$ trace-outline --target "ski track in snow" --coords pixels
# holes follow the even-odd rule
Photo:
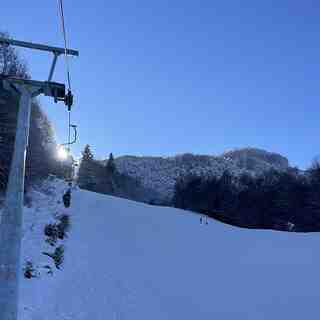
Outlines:
[[[68,211],[72,216],[70,236],[65,242],[66,250],[64,264],[61,271],[55,269],[53,277],[42,275],[40,279],[22,280],[21,295],[20,320],[100,320],[185,319],[253,319],[315,319],[318,313],[319,287],[317,282],[319,266],[319,234],[300,234],[270,231],[248,230],[227,226],[209,219],[209,225],[200,225],[198,215],[172,208],[158,207],[80,190],[75,190],[72,197],[72,206]],[[33,207],[25,210],[23,258],[31,256],[39,264],[49,262],[41,253],[44,247],[43,227],[57,211],[65,210],[59,201],[66,186],[61,182],[53,180],[51,191],[44,194],[39,191],[34,193]]]

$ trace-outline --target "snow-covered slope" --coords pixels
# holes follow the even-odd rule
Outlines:
[[[72,199],[72,207],[66,212],[72,216],[72,229],[68,238],[65,242],[66,250],[65,262],[61,271],[55,271],[53,276],[43,275],[38,279],[22,279],[20,320],[86,320],[127,319],[134,320],[153,319],[157,320],[232,319],[316,319],[320,294],[317,282],[320,259],[318,254],[319,234],[304,234],[238,229],[209,219],[209,225],[200,225],[198,215],[171,208],[153,206],[75,189]],[[43,225],[57,212],[66,211],[58,201],[65,187],[62,183],[55,181],[45,187],[46,193],[33,192],[33,206],[25,211],[25,228],[23,248],[24,259],[31,257],[39,265],[47,263],[46,258],[39,253],[43,250]]]
[[[192,174],[204,176],[218,176],[222,174],[225,169],[236,175],[245,172],[257,174],[272,168],[282,170],[288,168],[289,164],[287,159],[281,155],[254,148],[245,148],[224,153],[222,156],[213,156],[186,154],[173,157],[143,157],[125,156],[116,158],[116,166],[120,172],[138,179],[147,188],[158,192],[163,199],[167,200],[172,197],[176,179],[181,175]]]

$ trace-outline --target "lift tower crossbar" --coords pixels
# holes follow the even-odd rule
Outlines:
[[[64,48],[57,47],[34,43],[16,40],[0,37],[0,43],[4,44],[9,45],[27,48],[39,50],[44,51],[48,51],[54,53],[61,54],[65,54],[75,56],[79,56],[79,52],[75,50],[69,49],[65,50]]]

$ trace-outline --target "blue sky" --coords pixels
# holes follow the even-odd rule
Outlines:
[[[65,14],[70,47],[80,50],[80,57],[71,60],[72,83],[76,97],[73,116],[74,122],[78,124],[80,137],[74,152],[78,156],[85,143],[91,144],[97,158],[102,158],[112,151],[116,156],[125,154],[146,155],[172,155],[177,153],[190,152],[202,154],[218,154],[226,150],[250,146],[281,153],[289,158],[291,164],[306,168],[319,153],[320,119],[320,46],[319,42],[320,20],[320,5],[318,1],[179,1],[131,1],[77,1],[65,0]],[[30,0],[17,3],[7,1],[1,4],[0,29],[9,31],[13,37],[22,40],[62,45],[62,37],[58,18],[57,0]],[[42,104],[55,128],[59,142],[64,142],[67,129],[67,114],[62,104],[54,104],[51,99],[41,98]],[[34,79],[41,80],[47,77],[51,60],[50,55],[22,50],[22,54],[28,62]],[[65,81],[63,62],[61,58],[55,80]]]

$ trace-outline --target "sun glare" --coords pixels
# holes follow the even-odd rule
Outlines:
[[[68,152],[67,151],[63,146],[59,146],[57,151],[58,157],[61,160],[66,160],[68,156]]]

